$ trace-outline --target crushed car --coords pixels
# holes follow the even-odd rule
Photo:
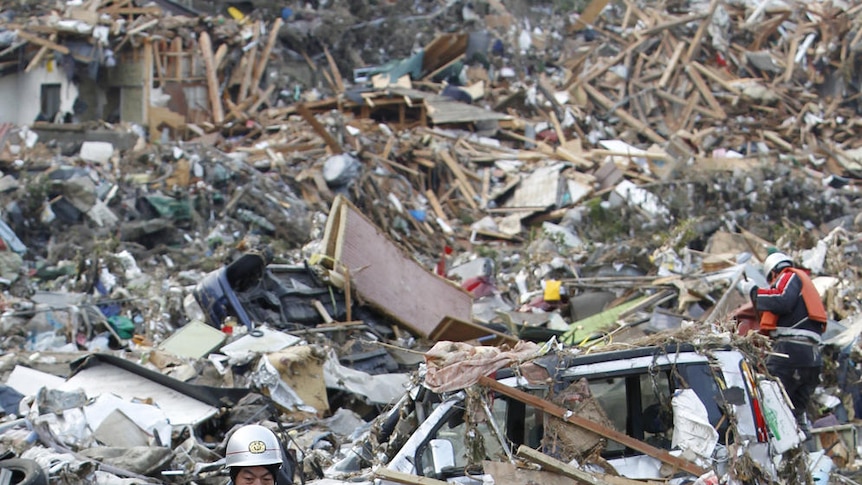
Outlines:
[[[785,474],[809,473],[806,455],[802,450],[804,435],[799,430],[779,383],[758,373],[754,361],[739,350],[723,344],[705,350],[686,343],[587,353],[549,353],[516,366],[501,367],[493,373],[494,389],[473,384],[436,393],[429,384],[429,367],[418,384],[372,424],[367,432],[344,450],[343,457],[326,470],[323,482],[334,483],[382,476],[380,469],[460,483],[483,483],[483,461],[512,461],[516,449],[523,445],[569,463],[575,462],[593,473],[619,475],[633,479],[660,479],[675,483],[689,483],[697,477],[662,462],[657,456],[671,455],[719,476],[727,475],[753,483],[775,483]],[[565,421],[570,416],[588,420],[613,438],[615,432],[624,433],[629,446]],[[466,376],[477,369],[466,360],[447,364],[455,367],[453,375]],[[565,408],[567,413],[556,417],[546,411],[556,406]],[[660,449],[653,457],[638,450]],[[523,392],[539,399],[523,399]],[[520,392],[499,392],[506,387]],[[439,342],[436,347],[455,343]],[[630,443],[647,444],[635,448]],[[369,475],[372,466],[379,471]]]

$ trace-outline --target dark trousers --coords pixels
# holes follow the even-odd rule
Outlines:
[[[779,379],[782,383],[794,407],[793,412],[798,421],[808,409],[812,397],[816,389],[820,382],[820,367],[792,367],[773,362],[767,364],[767,369],[771,375]]]

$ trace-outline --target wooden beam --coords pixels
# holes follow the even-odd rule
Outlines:
[[[726,119],[727,117],[726,113],[723,109],[720,104],[714,96],[711,90],[697,70],[686,67],[685,71],[707,103],[714,112],[719,115],[719,119]]]
[[[432,478],[400,472],[383,467],[378,467],[373,472],[375,476],[389,481],[409,485],[449,485],[449,482],[438,480]]]
[[[181,36],[176,36],[171,42],[171,55],[170,57],[173,61],[173,73],[175,79],[182,79],[183,77],[182,63],[183,47],[183,41]]]
[[[258,99],[245,111],[248,113],[255,113],[263,103],[269,103],[269,98],[272,94],[276,88],[276,84],[274,83],[269,85],[265,91],[261,93],[257,96]]]
[[[437,217],[444,221],[448,221],[446,215],[436,195],[433,190],[429,189],[424,193]]]
[[[662,76],[656,86],[660,89],[664,89],[674,72],[685,47],[685,42],[678,42]]]
[[[217,73],[220,67],[226,56],[228,49],[227,43],[222,43],[216,51],[214,55],[213,63],[215,69]]]
[[[687,64],[692,61],[699,51],[701,41],[711,21],[713,15],[719,4],[719,0],[711,0],[706,16],[700,25],[696,33],[689,46],[689,48],[682,63]]]
[[[129,30],[125,36],[124,41],[131,37],[133,35],[148,29],[158,24],[162,20],[158,19],[152,19],[148,21]]]
[[[701,476],[707,471],[690,461],[672,455],[666,450],[660,449],[615,430],[574,414],[567,409],[528,393],[508,386],[486,376],[481,376],[478,382],[480,385],[534,407],[554,416],[566,422],[595,433],[614,441],[658,459],[668,465],[696,476]]]
[[[251,47],[246,51],[242,58],[241,66],[244,71],[241,80],[240,88],[237,99],[240,103],[248,96],[252,82],[256,61],[257,45],[259,41],[260,33],[260,23],[255,23],[252,39],[250,43]]]
[[[664,91],[657,90],[653,93],[660,98],[664,99],[667,101],[678,104],[682,106],[686,106],[688,102],[687,100],[671,94]],[[693,106],[693,110],[697,112],[708,116],[715,117],[716,113],[715,113],[705,107],[698,105]]]
[[[613,102],[592,85],[584,84],[583,87],[587,94],[593,98],[606,109],[611,110],[626,123],[633,127],[653,141],[660,144],[664,144],[668,141],[642,121],[636,118],[621,108],[615,106]]]
[[[42,59],[47,53],[49,49],[47,46],[42,46],[37,53],[26,67],[24,72],[29,73],[34,68],[39,65]],[[57,34],[55,33],[49,37],[49,41],[55,42],[57,38]]]
[[[210,101],[212,112],[213,122],[218,125],[222,124],[224,120],[224,109],[222,105],[215,68],[211,41],[208,32],[203,32],[200,34],[199,45],[205,68]]]
[[[278,37],[278,32],[283,23],[282,17],[278,17],[270,29],[268,39],[260,58],[255,66],[252,81],[250,88],[255,90],[259,89],[259,85],[266,68],[269,58]]]
[[[642,30],[637,30],[633,32],[640,37],[650,37],[659,32],[668,29],[694,21],[700,20],[706,17],[708,13],[700,13],[698,14],[694,14],[679,18],[656,25],[653,27]]]
[[[461,60],[466,56],[464,54],[460,54],[454,58],[436,69],[430,72],[421,78],[422,81],[430,81],[435,76]]]
[[[610,0],[592,0],[583,10],[578,17],[575,22],[569,30],[571,32],[586,28],[593,24],[601,12],[608,4]]]
[[[475,201],[478,197],[473,189],[471,184],[459,163],[455,159],[449,152],[448,150],[440,150],[438,153],[441,158],[450,170],[461,183],[462,181],[462,190],[465,191],[465,195],[471,200],[467,201],[473,206],[475,205]]]
[[[520,445],[516,453],[518,457],[541,465],[543,470],[557,473],[576,480],[579,482],[591,485],[609,485],[607,481],[602,480],[594,475],[578,469],[566,463],[532,449],[524,445]]]
[[[110,15],[122,16],[131,15],[148,15],[161,16],[164,14],[164,10],[160,7],[122,7],[118,8],[108,7],[100,10],[101,13],[107,13]]]
[[[337,93],[343,93],[345,89],[342,76],[336,64],[327,47],[324,45],[324,53],[329,65],[337,91]]]
[[[572,76],[563,87],[567,90],[577,90],[580,86],[585,85],[594,79],[602,75],[625,58],[632,52],[641,46],[649,37],[643,37],[636,41],[631,43],[626,49],[610,60],[600,66],[595,66],[585,75],[581,77]]]
[[[697,70],[704,76],[719,84],[728,91],[735,94],[740,94],[740,89],[723,78],[711,69],[695,61],[690,63],[687,67],[691,67]]]
[[[153,57],[153,52],[150,38],[146,38],[143,47],[143,94],[143,114],[142,118],[144,123],[149,123],[150,119],[151,103],[151,95],[153,80],[153,70],[154,66]]]
[[[69,48],[31,33],[19,29],[16,33],[17,37],[37,45],[51,49],[67,56],[70,52]]]
[[[297,105],[297,112],[302,116],[304,120],[310,124],[315,131],[324,141],[334,154],[339,154],[344,151],[337,141],[319,121],[315,117],[304,104],[301,103]]]
[[[151,44],[153,51],[153,58],[155,66],[156,72],[156,76],[159,82],[159,86],[163,89],[165,85],[164,76],[164,67],[162,62],[161,55],[159,48],[159,41],[156,41]]]

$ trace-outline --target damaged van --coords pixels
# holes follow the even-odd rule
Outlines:
[[[589,471],[638,479],[658,479],[687,484],[693,476],[663,463],[660,459],[549,414],[534,401],[562,407],[599,425],[598,429],[614,430],[652,448],[694,463],[704,470],[714,470],[717,476],[745,477],[746,483],[773,483],[784,473],[807,473],[800,432],[779,383],[759,374],[742,352],[725,346],[704,352],[686,344],[574,355],[547,355],[518,366],[499,369],[493,377],[497,382],[540,398],[536,400],[519,399],[475,385],[444,393],[436,393],[420,383],[372,424],[371,430],[325,472],[329,479],[353,481],[372,465],[399,472],[460,483],[482,483],[485,460],[511,462],[518,447],[524,445],[566,462],[576,462]]]

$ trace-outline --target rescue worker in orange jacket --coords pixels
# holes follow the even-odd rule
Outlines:
[[[762,267],[771,285],[767,288],[759,288],[751,282],[743,283],[742,292],[748,294],[755,308],[760,315],[760,332],[771,336],[773,353],[767,358],[767,369],[771,375],[780,379],[791,400],[797,420],[807,433],[805,413],[820,379],[822,360],[820,351],[821,335],[826,328],[827,314],[821,299],[807,271],[795,267],[791,258],[784,253],[775,252],[767,256]]]

